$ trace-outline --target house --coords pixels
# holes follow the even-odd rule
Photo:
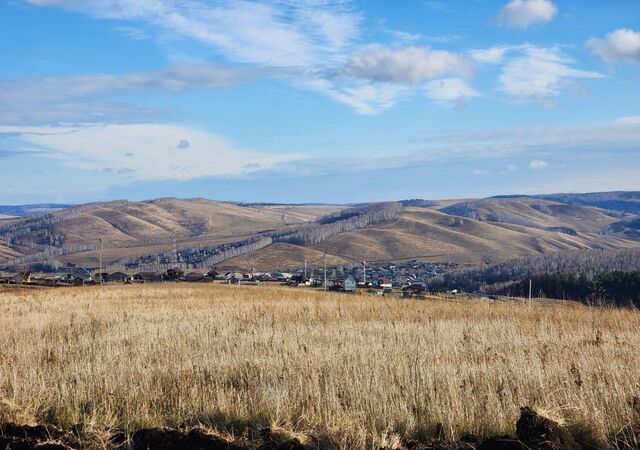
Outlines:
[[[271,273],[264,273],[257,275],[257,277],[256,277],[258,281],[265,282],[276,281],[274,277],[273,277]]]
[[[343,290],[347,292],[351,292],[355,291],[356,287],[356,281],[353,276],[349,275],[344,279],[343,284]]]
[[[203,281],[205,278],[204,274],[197,272],[189,272],[184,276],[184,280],[190,282],[196,282]]]
[[[218,279],[219,279],[221,274],[217,271],[212,269],[207,272],[207,277],[213,280]]]
[[[15,275],[9,278],[9,283],[16,284],[29,283],[31,280],[31,274],[27,272],[28,273],[23,273]]]
[[[87,282],[91,282],[93,279],[93,274],[90,269],[79,267],[73,267],[65,273],[61,275],[61,280],[75,284],[83,284]]]
[[[116,273],[108,274],[105,279],[108,282],[123,282],[128,281],[131,277],[128,275],[122,272],[114,272]]]
[[[238,284],[243,278],[243,274],[238,272],[230,272],[226,274],[225,273],[225,278],[229,284]]]
[[[133,280],[135,281],[144,282],[157,282],[164,281],[164,278],[162,274],[158,274],[154,272],[139,272],[133,276]]]

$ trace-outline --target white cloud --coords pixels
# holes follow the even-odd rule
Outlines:
[[[270,154],[238,148],[224,139],[212,133],[185,127],[160,124],[97,125],[57,127],[53,126],[41,127],[0,126],[0,134],[13,135],[25,143],[48,150],[47,157],[60,160],[70,167],[96,171],[108,170],[135,180],[190,179],[209,176],[222,176],[237,175],[271,168],[298,159],[301,155],[285,154]]]
[[[401,49],[391,49],[377,45],[370,46],[351,57],[341,69],[334,73],[308,73],[298,84],[307,89],[315,90],[353,108],[360,114],[372,115],[394,106],[400,101],[413,95],[422,88],[430,99],[440,103],[462,101],[478,94],[462,79],[457,77],[471,77],[473,73],[473,62],[461,54],[421,47],[409,47]],[[434,85],[425,81],[444,75],[456,75],[456,77],[437,81]]]
[[[351,107],[360,114],[367,115],[375,115],[396,105],[402,99],[411,95],[413,90],[404,86],[385,83],[367,83],[350,86],[336,86],[328,82],[320,82],[318,85],[318,90],[339,102]]]
[[[544,159],[550,154],[562,154],[568,152],[590,153],[594,154],[604,152],[609,155],[640,151],[640,122],[624,124],[608,124],[568,127],[537,127],[502,129],[482,131],[466,131],[431,133],[420,139],[409,141],[405,144],[405,150],[413,156],[404,155],[405,160],[409,160],[413,157],[425,161],[442,161],[513,157],[526,154],[532,159]]]
[[[561,52],[559,48],[543,48],[526,45],[518,47],[519,53],[515,56],[509,57],[502,68],[499,78],[499,89],[503,92],[516,99],[527,100],[533,100],[545,105],[553,104],[554,100],[568,87],[575,86],[577,79],[592,79],[601,78],[605,76],[597,72],[581,70],[572,67],[575,61]]]
[[[514,164],[508,164],[506,167],[506,171],[510,173],[513,173],[518,171],[518,166]]]
[[[468,77],[473,74],[473,63],[460,54],[442,50],[434,50],[427,47],[409,47],[396,50],[377,45],[371,47],[360,53],[353,55],[346,64],[343,70],[344,74],[352,79],[379,82],[384,82],[415,85],[429,79],[449,75]]]
[[[640,115],[636,116],[630,116],[618,118],[614,121],[615,124],[622,125],[640,125]]]
[[[495,46],[484,49],[480,49],[472,50],[469,52],[473,60],[479,63],[484,64],[502,64],[508,52],[522,48],[522,46]]]
[[[475,176],[480,176],[489,175],[490,173],[489,171],[481,169],[474,169],[471,173]]]
[[[162,91],[170,93],[181,93],[195,88],[212,89],[224,88],[238,84],[248,79],[248,72],[234,68],[210,64],[175,65],[156,71],[130,73],[118,75],[106,74],[93,74],[63,77],[22,78],[17,80],[0,82],[0,102],[7,103],[72,101],[110,94],[135,91],[150,90]]]
[[[470,98],[479,96],[480,94],[471,87],[466,81],[459,78],[448,78],[446,79],[434,80],[427,83],[425,87],[425,93],[427,97],[439,103],[453,103],[458,106],[462,104]]]
[[[586,44],[593,54],[608,62],[640,62],[640,32],[629,29],[619,29],[607,34],[604,39],[594,38],[589,39]]]
[[[247,70],[232,67],[209,64],[182,64],[153,71],[113,75],[115,74],[92,74],[63,77],[22,78],[8,81],[0,81],[0,123],[39,123],[67,121],[89,122],[114,120],[129,121],[136,117],[153,115],[158,113],[130,105],[101,101],[103,97],[131,92],[150,91],[178,94],[194,89],[220,89],[244,82],[251,76]]]
[[[218,0],[214,2],[203,0],[26,0],[35,5],[61,7],[101,18],[134,22],[135,28],[148,33],[160,33],[164,41],[178,37],[190,39],[211,47],[232,62],[247,63],[263,67],[269,75],[282,79],[301,89],[316,91],[348,106],[363,114],[376,114],[395,105],[404,98],[417,92],[419,85],[430,79],[445,77],[470,78],[473,74],[473,61],[462,54],[422,47],[391,49],[378,45],[358,50],[356,43],[360,35],[361,15],[348,0],[331,1],[327,0],[277,1]],[[405,42],[422,38],[405,32],[395,32],[398,38]],[[131,38],[131,30],[126,28],[121,31]]]
[[[546,168],[549,164],[545,161],[543,160],[539,160],[535,159],[530,162],[529,167],[532,169],[537,170]]]
[[[546,23],[553,19],[557,13],[558,9],[552,1],[548,0],[511,0],[508,4],[503,7],[500,12],[498,18],[498,23],[505,25],[514,27],[525,28],[534,23]]]
[[[463,79],[455,77],[439,81],[434,85],[425,82],[427,80],[449,74],[464,77],[471,77],[474,71],[473,62],[461,54],[421,47],[411,47],[400,49],[391,49],[377,45],[368,47],[351,57],[341,69],[333,70],[306,71],[302,77],[296,77],[296,73],[289,79],[293,84],[301,88],[320,92],[339,102],[349,106],[360,114],[373,115],[394,106],[401,100],[412,97],[418,90],[424,90],[428,97],[438,102],[450,102],[461,101],[478,95]]]
[[[27,0],[32,4],[42,6],[56,6],[85,13],[95,17],[120,20],[135,20],[145,23],[149,29],[155,29],[165,33],[165,37],[182,36],[215,48],[233,61],[276,67],[295,67],[326,63],[340,59],[359,33],[360,16],[352,11],[347,3],[310,0],[300,2],[276,1],[219,0],[214,2],[202,0]]]

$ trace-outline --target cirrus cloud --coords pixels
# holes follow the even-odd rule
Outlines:
[[[466,81],[459,78],[448,78],[446,79],[434,80],[427,83],[425,87],[425,95],[429,98],[439,103],[452,104],[457,107],[463,106],[466,101],[473,97],[478,97],[480,94],[467,83]]]
[[[575,60],[566,55],[558,47],[550,47],[546,48],[527,45],[516,47],[520,52],[506,61],[499,77],[499,89],[513,98],[523,100],[533,100],[545,106],[551,106],[555,104],[555,99],[560,96],[567,87],[575,86],[578,79],[593,79],[604,78],[603,74],[593,71],[587,71],[574,68]]]
[[[174,95],[197,89],[222,89],[244,83],[255,75],[244,68],[211,64],[182,64],[151,71],[120,74],[107,74],[101,73],[61,77],[37,77],[0,81],[0,123],[29,123],[135,121],[135,117],[159,115],[160,112],[127,104],[104,101],[104,97],[135,92],[158,92]]]

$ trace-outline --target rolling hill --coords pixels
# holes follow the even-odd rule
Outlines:
[[[141,202],[117,201],[82,205],[57,211],[37,217],[30,217],[17,221],[13,220],[4,225],[0,222],[0,237],[6,242],[13,242],[12,247],[20,254],[41,253],[58,249],[75,249],[67,255],[57,255],[67,262],[75,256],[83,265],[97,260],[96,249],[101,238],[107,258],[116,259],[126,256],[140,255],[173,249],[173,239],[181,248],[186,248],[231,242],[246,238],[268,230],[274,230],[312,221],[321,216],[339,211],[344,208],[339,206],[273,205],[256,205],[248,206],[202,199],[182,199],[168,198]],[[9,259],[0,255],[0,263]]]
[[[491,264],[519,257],[577,249],[622,249],[640,246],[640,237],[637,232],[639,217],[631,212],[638,196],[633,193],[586,194],[582,201],[578,194],[560,194],[553,196],[496,197],[480,199],[430,201],[415,199],[394,203],[393,213],[356,226],[342,225],[384,208],[390,203],[357,206],[241,204],[198,199],[167,198],[141,202],[119,201],[81,205],[52,212],[41,216],[13,219],[0,224],[0,263],[29,264],[46,261],[58,264],[74,263],[96,267],[98,260],[98,240],[102,238],[104,263],[159,261],[173,253],[174,243],[181,253],[198,252],[208,255],[224,253],[225,258],[218,258],[225,267],[252,268],[270,270],[300,267],[306,259],[310,264],[320,265],[326,252],[328,265],[347,264],[356,260],[381,261],[412,257],[432,261],[449,261],[465,265]],[[623,201],[627,212],[602,206],[619,206]],[[598,208],[585,204],[598,201]]]
[[[316,245],[304,248],[293,246],[287,249],[288,259],[282,256],[283,249],[272,246],[262,249],[249,257],[241,257],[228,260],[225,264],[257,268],[291,266],[300,267],[305,259],[320,265],[322,252],[326,252],[333,258],[345,259],[341,254],[360,261],[394,260],[415,256],[417,260],[440,261],[450,261],[465,265],[493,263],[524,256],[576,249],[605,249],[630,248],[640,245],[639,243],[612,235],[607,236],[594,232],[598,223],[605,227],[612,221],[602,220],[601,211],[594,211],[592,223],[585,221],[581,225],[590,232],[578,232],[574,235],[519,225],[484,221],[454,216],[429,208],[404,207],[396,221],[335,235]],[[561,223],[575,226],[581,221],[579,217],[575,223],[565,220]],[[309,254],[309,248],[316,252]],[[515,205],[519,210],[522,205]]]

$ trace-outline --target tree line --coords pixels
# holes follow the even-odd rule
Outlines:
[[[530,284],[533,296],[569,300],[592,304],[610,304],[618,306],[631,306],[640,307],[640,271],[628,272],[615,271],[596,275],[591,280],[584,274],[577,275],[569,273],[546,274],[536,275],[527,280],[522,280],[497,291],[502,294],[508,296],[527,297]]]
[[[597,278],[603,280],[602,276],[612,273],[627,273],[640,272],[640,247],[631,249],[598,249],[572,250],[515,259],[500,263],[446,274],[433,278],[430,282],[431,288],[443,290],[460,289],[468,292],[479,291],[504,294],[510,292],[514,295],[521,295],[524,291],[518,289],[518,283],[525,283],[528,296],[528,280],[536,277],[552,284],[556,283],[560,287],[551,289],[551,285],[545,285],[546,291],[542,286],[534,292],[542,290],[547,297],[563,298],[560,294],[570,292],[574,300],[584,300],[588,295],[571,287],[575,280],[581,287]],[[593,290],[588,293],[593,294],[601,291]],[[514,291],[508,291],[512,286]]]
[[[394,202],[388,202],[346,209],[337,213],[325,216],[319,219],[316,224],[303,225],[294,231],[272,232],[270,234],[273,238],[275,242],[282,242],[300,245],[313,245],[318,244],[332,236],[341,233],[365,228],[371,225],[392,221],[398,218],[401,207],[400,203]]]

